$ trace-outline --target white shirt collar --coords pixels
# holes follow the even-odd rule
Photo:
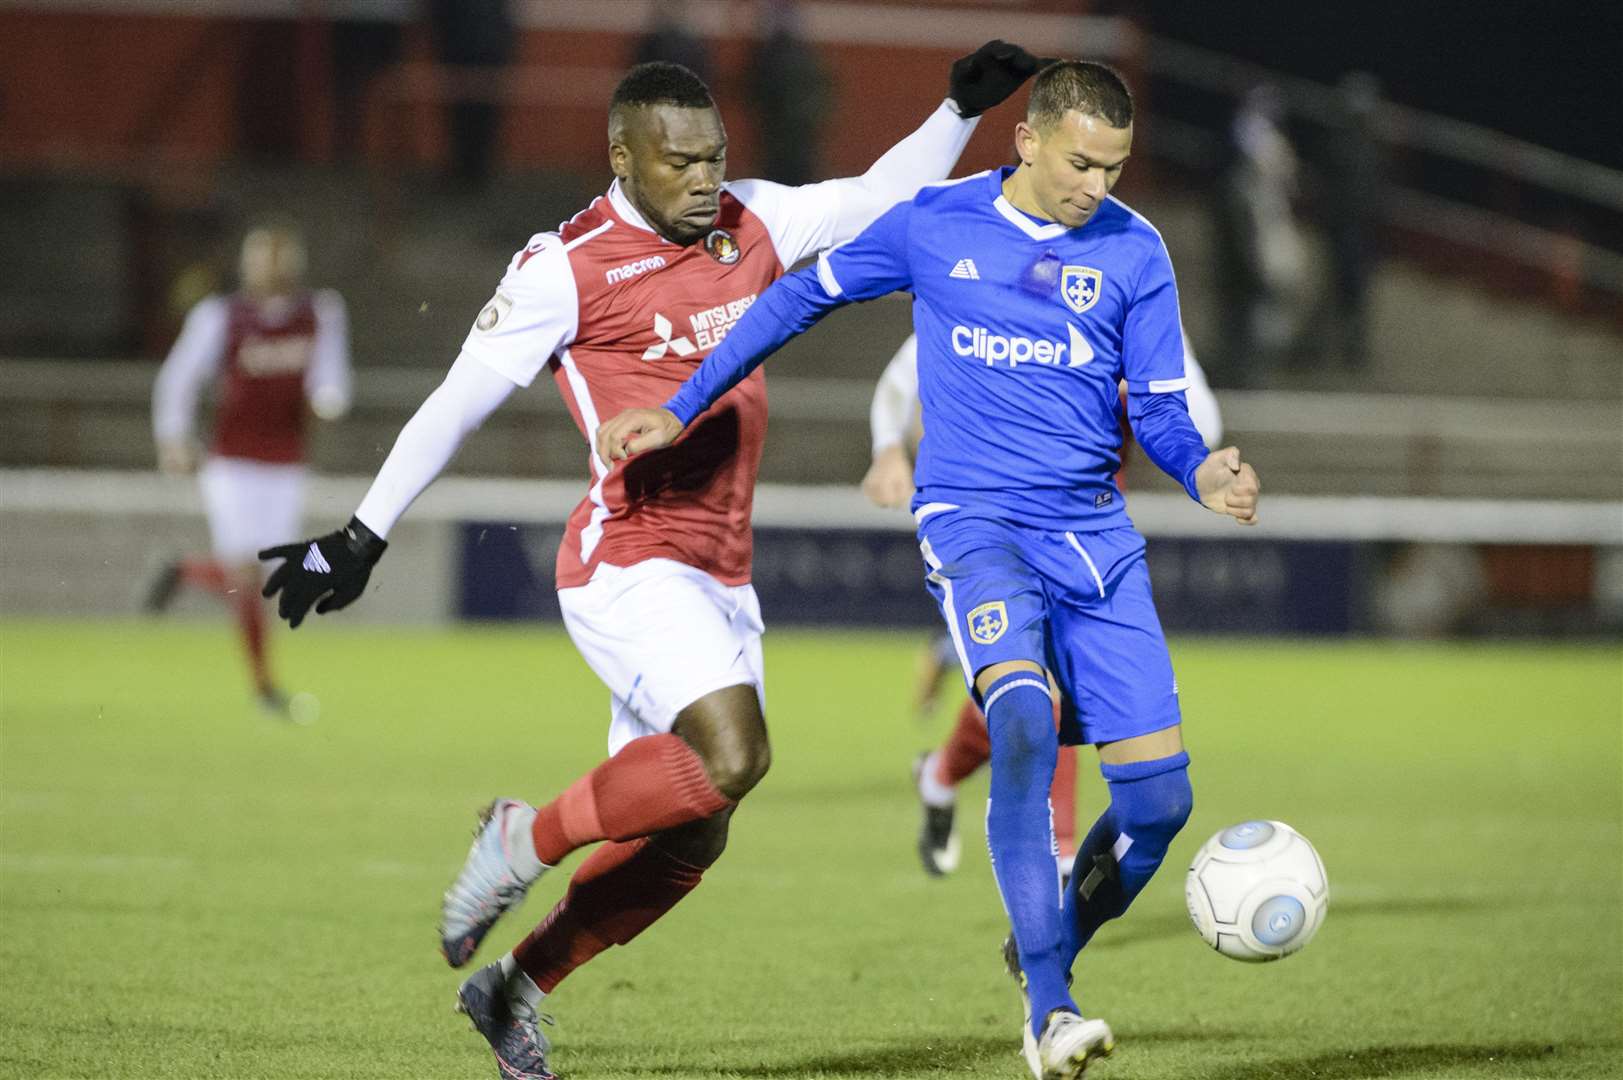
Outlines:
[[[615,214],[625,223],[636,228],[659,235],[634,206],[624,192],[617,177],[611,184],[607,194]],[[669,242],[664,237],[660,236],[661,241]]]
[[[1040,241],[1052,239],[1064,234],[1067,230],[1063,223],[1051,222],[1045,225],[1039,225],[1027,215],[1013,206],[1004,195],[1000,194],[994,200],[994,207],[1008,220],[1023,231],[1029,238]]]

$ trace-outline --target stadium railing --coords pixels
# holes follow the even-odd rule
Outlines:
[[[1623,431],[1616,401],[1514,399],[1278,391],[1219,391],[1228,441],[1241,446],[1263,469],[1271,492],[1336,495],[1398,495],[1491,498],[1593,499],[1623,497]],[[0,466],[149,468],[152,462],[149,409],[156,364],[131,362],[0,360],[0,421],[9,435],[0,449]],[[773,429],[762,474],[770,482],[811,483],[860,478],[868,457],[867,413],[873,385],[866,380],[772,376]],[[458,467],[466,472],[574,478],[582,472],[581,442],[558,394],[538,392],[516,395],[464,449]],[[357,380],[355,412],[343,422],[315,434],[315,464],[330,472],[376,465],[404,422],[441,378],[439,371],[414,367],[366,367]],[[1134,488],[1168,490],[1155,470],[1143,463],[1130,474]]]
[[[1597,292],[1612,312],[1623,295],[1623,255],[1575,229],[1560,231],[1518,217],[1517,204],[1534,202],[1525,195],[1536,191],[1555,195],[1580,222],[1598,213],[1602,220],[1623,224],[1623,172],[1526,142],[1500,132],[1389,101],[1379,101],[1373,116],[1374,135],[1389,147],[1466,168],[1484,179],[1477,189],[1494,194],[1494,208],[1423,189],[1418,178],[1396,175],[1380,208],[1388,224],[1407,233],[1539,272],[1559,295],[1571,284]],[[1235,98],[1264,83],[1278,89],[1289,112],[1313,125],[1333,126],[1340,110],[1336,88],[1269,69],[1221,53],[1159,36],[1145,39],[1145,63],[1154,77],[1224,99]],[[1172,114],[1163,103],[1147,133],[1152,152],[1202,169],[1219,159],[1219,138],[1210,128]],[[1510,214],[1503,211],[1507,192],[1512,193]]]
[[[1169,632],[1318,635],[1418,633],[1614,634],[1623,630],[1623,502],[1267,494],[1260,527],[1248,530],[1193,506],[1181,493],[1130,493],[1128,510],[1148,540],[1158,606]],[[133,614],[144,581],[168,556],[205,549],[206,532],[194,481],[123,470],[16,469],[0,472],[0,614],[107,617]],[[430,488],[391,534],[391,554],[379,567],[369,597],[341,622],[419,623],[454,618],[485,620],[556,620],[552,566],[565,520],[583,496],[579,481],[447,476]],[[756,495],[754,581],[769,620],[784,624],[931,627],[938,619],[925,595],[910,516],[869,506],[852,485],[761,485]],[[310,532],[334,527],[351,513],[370,481],[364,476],[313,477],[305,510]]]

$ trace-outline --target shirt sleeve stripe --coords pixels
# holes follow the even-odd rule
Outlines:
[[[1187,377],[1168,380],[1151,380],[1148,384],[1149,393],[1156,394],[1173,393],[1187,390],[1191,385],[1191,380]]]
[[[832,298],[836,298],[842,295],[843,289],[833,273],[828,261],[827,253],[819,254],[817,265],[817,276],[826,293]]]

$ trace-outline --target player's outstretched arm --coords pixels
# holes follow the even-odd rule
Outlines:
[[[1232,516],[1242,525],[1254,525],[1258,523],[1258,503],[1260,495],[1260,485],[1256,472],[1250,464],[1243,462],[1238,448],[1231,446],[1211,453],[1195,471],[1195,482],[1202,505],[1215,512]]]
[[[719,400],[787,341],[812,326],[828,312],[848,302],[848,298],[829,294],[821,283],[814,268],[808,268],[782,278],[765,291],[730,330],[724,340],[661,408],[626,409],[598,427],[595,444],[599,457],[606,463],[670,445],[693,420]]]
[[[834,197],[827,204],[833,215],[826,228],[802,239],[803,243],[784,243],[791,264],[812,251],[830,248],[851,239],[896,203],[914,196],[925,185],[947,179],[972,135],[981,114],[1006,100],[1035,72],[1050,61],[1037,58],[1018,45],[995,39],[954,62],[950,71],[948,95],[944,103],[922,126],[886,151],[860,176],[831,180],[796,191],[803,193],[818,190]],[[801,199],[796,202],[797,214],[825,200]]]

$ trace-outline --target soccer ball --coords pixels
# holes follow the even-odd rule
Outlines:
[[[1226,956],[1251,963],[1277,960],[1297,951],[1310,941],[1324,920],[1328,898],[1328,881],[1322,861],[1308,839],[1280,821],[1253,820],[1234,825],[1213,835],[1196,853],[1186,877],[1186,901],[1192,923],[1207,943]]]

